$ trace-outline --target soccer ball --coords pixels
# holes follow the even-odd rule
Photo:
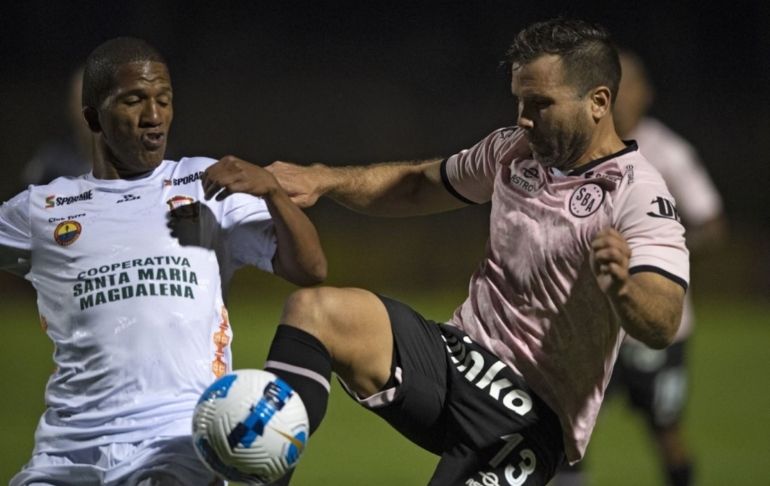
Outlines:
[[[210,469],[227,480],[259,485],[273,483],[295,466],[306,444],[309,430],[307,412],[298,394],[285,382],[272,373],[262,370],[246,369],[235,371],[218,379],[203,392],[195,408],[193,419],[193,440],[197,454]]]

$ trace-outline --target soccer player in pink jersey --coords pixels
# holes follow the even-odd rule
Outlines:
[[[425,215],[491,201],[490,232],[486,253],[470,281],[469,295],[446,324],[429,321],[404,304],[366,290],[347,288],[317,288],[297,291],[288,298],[265,367],[287,380],[302,396],[314,431],[324,415],[332,370],[340,377],[350,395],[421,447],[441,456],[429,485],[544,485],[564,460],[574,463],[583,458],[621,342],[627,334],[656,349],[670,344],[678,328],[689,275],[688,253],[675,204],[659,173],[644,159],[635,143],[624,143],[614,129],[612,107],[620,78],[619,57],[605,29],[579,20],[555,19],[530,25],[517,35],[509,51],[512,93],[518,100],[517,126],[498,129],[470,148],[443,159],[334,168],[318,164],[307,166],[278,162],[268,167],[296,202],[307,207],[325,195],[354,210],[381,216]]]

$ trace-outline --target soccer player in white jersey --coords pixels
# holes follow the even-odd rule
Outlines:
[[[622,74],[619,94],[614,109],[615,127],[623,138],[636,141],[642,153],[661,174],[677,203],[676,208],[686,228],[688,248],[695,253],[710,250],[725,239],[726,223],[721,198],[692,145],[658,120],[647,115],[653,99],[653,90],[646,68],[637,54],[622,49],[620,55]],[[651,349],[630,336],[623,343],[608,391],[627,392],[629,403],[643,415],[657,447],[667,484],[674,486],[687,486],[693,482],[693,462],[682,432],[682,419],[688,395],[687,350],[688,339],[693,332],[694,316],[691,297],[687,294],[679,330],[672,345],[662,350]],[[582,466],[578,464],[559,474],[556,486],[583,486],[587,482]]]
[[[268,167],[299,205],[311,205],[323,194],[352,209],[374,215],[393,216],[423,215],[491,201],[490,232],[486,254],[470,281],[469,295],[446,324],[428,321],[406,305],[362,289],[319,288],[295,291],[288,299],[265,365],[297,389],[309,411],[312,431],[323,417],[331,372],[335,372],[355,399],[390,423],[410,440],[441,457],[430,485],[544,485],[562,461],[578,462],[585,452],[622,339],[628,334],[657,349],[669,345],[677,331],[689,275],[689,261],[682,227],[663,179],[632,143],[626,145],[615,132],[611,108],[621,76],[618,56],[605,29],[579,20],[557,19],[533,24],[519,33],[509,51],[513,95],[518,99],[517,127],[497,129],[474,146],[449,157],[415,163],[386,163],[363,167],[304,166],[279,162]]]
[[[218,160],[200,157],[163,160],[173,113],[173,91],[166,63],[158,52],[142,40],[118,37],[95,48],[86,62],[83,91],[83,114],[94,136],[96,160],[92,172],[83,176],[59,178],[46,185],[32,186],[0,207],[0,266],[22,274],[35,286],[41,322],[55,345],[54,359],[56,366],[45,391],[46,410],[37,427],[33,457],[10,484],[117,484],[210,485],[218,482],[196,457],[191,440],[191,416],[200,393],[217,377],[231,369],[231,330],[224,297],[231,277],[239,266],[252,265],[300,285],[315,284],[325,278],[326,262],[314,226],[265,169],[231,156]]]

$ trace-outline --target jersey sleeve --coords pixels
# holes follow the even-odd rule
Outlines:
[[[246,265],[256,266],[262,270],[272,273],[273,269],[272,260],[277,248],[277,243],[273,221],[265,203],[263,199],[244,194],[234,194],[226,199],[227,203],[222,223],[226,233],[230,264],[236,268]]]
[[[648,173],[646,177],[638,174],[635,181],[630,184],[628,176],[623,182],[624,190],[616,202],[613,217],[613,225],[623,236],[629,244],[631,251],[629,270],[631,274],[646,271],[658,273],[672,280],[687,289],[689,282],[689,253],[685,243],[684,228],[680,222],[674,201],[660,176],[654,177]]]
[[[500,165],[510,164],[522,144],[523,131],[510,128],[506,128],[497,130],[483,139],[472,147],[451,156],[442,163],[441,170],[442,181],[449,192],[462,201],[469,204],[481,204],[491,200],[495,177]]]
[[[18,272],[20,267],[25,267],[31,248],[31,225],[29,215],[29,190],[26,190],[0,206],[0,269]]]

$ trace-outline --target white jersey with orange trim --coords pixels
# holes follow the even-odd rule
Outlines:
[[[55,344],[55,370],[46,387],[45,398],[47,408],[37,427],[35,453],[71,450],[117,442],[137,442],[153,437],[190,435],[192,412],[200,394],[216,377],[231,370],[231,332],[223,295],[236,268],[249,264],[271,273],[276,241],[272,219],[263,199],[237,193],[220,202],[204,200],[200,179],[205,169],[215,161],[207,158],[185,158],[179,161],[163,161],[151,174],[137,180],[102,180],[90,175],[59,178],[46,185],[32,186],[0,207],[0,245],[3,267],[14,269],[26,262],[28,279],[36,289],[38,309],[46,332]],[[171,207],[189,210],[180,218],[169,218]],[[29,255],[26,261],[18,262],[20,256]]]
[[[584,455],[624,333],[619,317],[598,285],[589,264],[590,246],[595,233],[609,226],[619,231],[631,247],[630,272],[652,271],[661,274],[687,288],[689,276],[689,261],[683,230],[671,197],[660,174],[642,157],[634,143],[613,155],[592,162],[569,173],[544,168],[533,159],[524,132],[510,127],[496,131],[474,146],[451,157],[442,164],[442,177],[447,188],[465,202],[480,203],[491,201],[490,234],[485,257],[471,279],[468,298],[455,312],[450,323],[460,328],[518,372],[540,397],[558,414],[562,426],[567,457],[574,462]]]
[[[647,117],[641,120],[628,136],[637,142],[641,153],[660,172],[676,201],[678,211],[686,227],[696,227],[720,216],[724,210],[721,197],[700,160],[693,146],[658,120]],[[692,303],[691,295],[688,291],[685,302],[682,320],[675,341],[685,340],[692,333],[695,320]]]

